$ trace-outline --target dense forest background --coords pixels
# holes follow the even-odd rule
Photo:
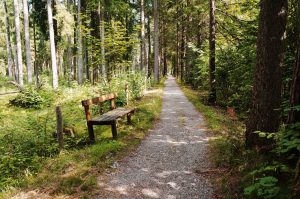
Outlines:
[[[271,198],[286,195],[300,196],[300,161],[299,157],[300,145],[300,90],[299,86],[300,34],[300,2],[296,0],[222,0],[218,1],[210,0],[86,0],[1,0],[0,19],[0,87],[4,92],[15,87],[22,92],[9,103],[18,107],[40,109],[52,103],[58,92],[66,93],[66,88],[85,89],[95,86],[99,86],[102,94],[108,91],[119,91],[123,97],[118,103],[125,103],[124,84],[128,81],[133,98],[139,98],[145,88],[159,82],[162,77],[171,72],[179,81],[188,85],[202,93],[200,101],[212,106],[234,111],[240,120],[247,125],[242,137],[226,137],[226,144],[232,145],[236,142],[243,143],[241,148],[233,149],[232,154],[246,156],[254,153],[262,156],[259,163],[249,166],[244,166],[249,174],[245,184],[246,189],[237,189],[250,197]],[[22,164],[11,161],[8,157],[18,154],[23,148],[7,150],[4,146],[1,150],[7,157],[0,167],[6,175],[1,175],[0,185],[13,184],[10,172],[15,169],[23,169],[37,160],[31,160],[32,154],[49,157],[58,152],[47,147],[47,151],[34,151],[25,158]],[[1,142],[3,146],[8,144],[6,135],[14,131],[12,127],[1,127]],[[286,180],[289,184],[288,189],[284,188]],[[241,164],[235,162],[233,168]],[[238,154],[233,150],[241,150]],[[33,146],[40,145],[34,142]],[[21,139],[15,143],[20,144]]]

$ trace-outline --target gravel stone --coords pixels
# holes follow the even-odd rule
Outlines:
[[[117,198],[132,199],[137,198],[153,199],[157,198],[162,199],[208,199],[213,198],[213,188],[207,176],[200,175],[195,173],[195,169],[207,169],[211,167],[208,157],[208,143],[209,137],[202,126],[205,126],[203,117],[186,98],[173,77],[170,77],[166,80],[163,98],[163,106],[161,114],[161,118],[140,145],[134,153],[118,162],[118,166],[114,172],[109,174],[104,174],[98,178],[98,182],[101,194],[94,198],[107,198],[112,199]]]

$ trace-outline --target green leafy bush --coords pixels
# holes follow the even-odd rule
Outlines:
[[[10,100],[10,104],[16,106],[16,107],[27,108],[33,108],[37,109],[42,108],[45,102],[44,98],[41,96],[37,90],[31,87],[27,87],[22,90],[21,91],[14,99]]]
[[[278,194],[280,190],[280,188],[278,185],[277,187],[278,179],[272,176],[265,176],[267,177],[263,177],[256,180],[254,184],[252,184],[244,189],[244,194],[253,198],[261,198],[266,199],[275,198]]]

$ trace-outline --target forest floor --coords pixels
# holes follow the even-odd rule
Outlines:
[[[209,160],[209,151],[208,144],[210,137],[205,127],[205,123],[203,117],[188,100],[177,84],[173,77],[169,77],[165,84],[163,99],[163,105],[161,114],[161,118],[136,150],[129,156],[115,163],[115,171],[106,173],[98,178],[98,183],[100,187],[99,195],[94,198],[164,198],[168,199],[179,198],[214,198],[214,190],[210,182],[208,175],[204,175],[202,171],[209,170],[212,166]]]

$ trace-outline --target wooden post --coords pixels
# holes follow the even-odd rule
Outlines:
[[[92,144],[96,143],[95,142],[95,137],[93,127],[94,126],[88,123],[90,122],[87,122],[89,136],[90,142]]]
[[[129,95],[128,88],[128,84],[126,81],[125,85],[125,89],[126,99],[126,105],[129,105]]]
[[[59,106],[56,107],[56,111],[57,127],[57,134],[60,151],[61,150],[64,148],[63,131],[63,123],[62,114],[61,107]]]
[[[131,113],[130,113],[128,114],[127,115],[127,124],[130,125],[132,124],[131,117]]]
[[[117,128],[116,124],[117,126],[116,121],[115,121],[111,124],[112,130],[113,139],[115,139],[116,141],[117,137]]]

